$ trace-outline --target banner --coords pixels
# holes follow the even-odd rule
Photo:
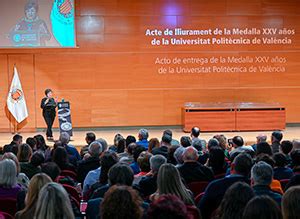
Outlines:
[[[73,134],[71,118],[70,103],[68,102],[59,102],[58,105],[58,117],[59,121],[60,133],[65,132],[66,132],[71,136],[73,136]]]
[[[18,123],[20,123],[28,117],[28,113],[25,99],[23,91],[16,67],[14,67],[14,75],[11,84],[7,99],[7,105],[8,109]]]

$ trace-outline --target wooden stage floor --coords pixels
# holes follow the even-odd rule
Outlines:
[[[257,132],[209,132],[201,133],[201,138],[208,140],[216,134],[220,134],[220,133],[224,134],[228,138],[232,138],[233,136],[240,135],[243,137],[247,145],[251,144],[256,141],[256,136],[262,133],[267,134],[269,142],[272,131],[259,131]],[[113,143],[114,134],[118,133],[122,134],[125,138],[129,134],[137,137],[138,128],[117,128],[115,129],[100,129],[93,131],[96,134],[97,138],[102,138],[106,139],[109,144]],[[300,139],[300,126],[298,127],[288,127],[283,131],[285,140],[289,140]],[[74,146],[79,147],[85,145],[85,133],[89,130],[79,131],[75,130],[71,142]],[[0,133],[0,146],[10,143],[13,136],[11,133]],[[165,128],[149,128],[150,138],[156,137],[161,140],[162,133]],[[181,136],[189,135],[188,133],[184,133],[181,128],[173,128],[173,138],[180,140]],[[35,133],[20,133],[24,138],[31,137],[37,134],[45,134],[42,132],[37,132]],[[59,135],[59,131],[54,131],[54,138],[58,139]],[[47,142],[48,146],[53,146],[53,142]]]

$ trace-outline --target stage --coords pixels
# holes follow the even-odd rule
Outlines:
[[[113,144],[113,139],[115,134],[118,133],[122,134],[125,138],[128,135],[134,135],[137,139],[137,135],[139,128],[128,128],[122,127],[120,128],[90,129],[95,133],[97,138],[103,138],[107,141],[109,145]],[[259,131],[257,132],[205,132],[201,133],[200,137],[206,140],[208,140],[216,134],[224,134],[227,138],[231,138],[237,135],[241,135],[244,139],[247,145],[254,144],[257,135],[263,133],[268,136],[268,140],[269,142],[272,131]],[[189,135],[188,133],[184,133],[180,127],[172,127],[174,128],[166,127],[148,127],[149,134],[149,138],[155,138],[161,139],[162,133],[165,129],[169,129],[170,128],[173,132],[173,138],[180,140],[179,139],[183,136]],[[83,130],[75,130],[72,139],[71,144],[79,148],[85,145],[85,136],[86,132],[91,131],[87,129]],[[300,126],[294,127],[288,126],[283,132],[284,136],[283,140],[291,140],[300,138],[299,136],[300,130]],[[9,133],[0,133],[0,146],[10,143],[13,136],[13,134]],[[42,134],[45,136],[43,131],[39,131],[34,133],[20,133],[23,137],[25,142],[26,138],[31,137],[37,134]],[[59,138],[59,133],[56,129],[54,132],[54,138],[57,139]],[[52,147],[53,142],[46,141],[48,145]]]

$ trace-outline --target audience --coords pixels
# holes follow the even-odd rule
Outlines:
[[[270,196],[266,196],[262,195],[264,196],[256,196],[248,202],[248,203],[245,208],[242,219],[282,219],[282,215],[279,207],[274,200],[269,197]]]
[[[75,219],[72,209],[71,203],[68,195],[62,185],[55,183],[49,183],[45,185],[44,185],[39,193],[35,213],[33,218],[38,219]]]
[[[89,157],[78,162],[77,173],[77,178],[78,182],[83,183],[84,180],[89,171],[99,168],[100,156],[103,151],[102,146],[99,141],[95,141],[91,143],[90,144],[88,150]]]
[[[281,131],[274,131],[271,136],[271,143],[272,143],[271,145],[273,153],[275,153],[279,152],[280,147],[280,143],[283,137],[283,135]]]
[[[265,162],[264,161],[260,161],[254,165],[251,170],[251,180],[255,194],[260,196],[263,195],[269,196],[271,198],[280,206],[281,204],[281,198],[282,198],[280,194],[272,191],[270,186],[272,182],[273,176],[273,170],[271,166]]]
[[[149,143],[148,139],[149,135],[148,130],[144,129],[140,129],[138,135],[138,139],[140,140],[136,142],[136,144],[142,146],[147,150],[149,145]]]
[[[181,180],[181,178],[178,169],[172,164],[163,164],[160,168],[158,173],[157,182],[157,190],[150,198],[151,201],[157,200],[161,195],[170,194],[176,195],[177,196],[187,205],[194,205],[194,202],[193,197],[191,191],[187,190],[187,189]]]
[[[96,136],[93,132],[89,132],[87,133],[86,134],[85,140],[87,144],[88,145],[83,146],[80,151],[80,154],[82,158],[83,158],[86,153],[88,153],[89,147],[90,144],[96,140]]]
[[[208,185],[206,189],[203,197],[198,204],[200,210],[203,218],[210,218],[211,214],[217,209],[223,198],[225,193],[230,186],[237,182],[245,182],[250,184],[249,177],[253,161],[250,155],[244,152],[236,156],[234,160],[231,165],[230,175],[226,177],[221,179],[217,179],[213,181]]]
[[[213,180],[214,177],[211,169],[201,164],[197,161],[198,159],[198,151],[193,147],[191,146],[186,148],[184,153],[183,154],[183,160],[184,162],[178,169],[181,175],[187,184],[191,183],[192,182],[198,182],[202,181],[207,182]]]
[[[0,161],[0,198],[8,198],[17,199],[18,192],[19,193],[22,189],[22,187],[18,184],[17,183],[17,170],[16,165],[14,161],[10,159],[5,159]]]
[[[282,201],[282,210],[283,218],[286,219],[299,219],[300,217],[300,204],[299,206],[300,200],[300,186],[296,186],[287,190],[283,196]]]
[[[180,143],[173,138],[172,130],[165,130],[162,134],[161,143],[155,138],[148,140],[149,134],[146,129],[139,130],[138,143],[133,135],[128,135],[126,139],[120,134],[115,135],[114,144],[109,148],[105,139],[101,138],[97,139],[94,133],[90,132],[86,134],[85,139],[88,145],[82,147],[80,155],[74,146],[69,144],[70,136],[66,133],[61,133],[59,141],[55,142],[53,146],[47,145],[42,135],[26,138],[26,144],[22,144],[22,135],[15,135],[12,142],[5,147],[4,153],[0,159],[0,199],[11,198],[16,200],[17,218],[76,218],[81,216],[79,209],[81,200],[87,201],[87,219],[110,218],[190,218],[199,219],[197,206],[203,218],[247,218],[299,218],[300,168],[300,141],[282,141],[282,134],[279,130],[272,133],[271,141],[272,145],[268,145],[266,135],[257,136],[255,145],[247,146],[242,137],[237,136],[227,141],[225,136],[221,134],[213,136],[207,143],[200,138],[200,128],[192,127],[190,136],[181,136]],[[195,191],[195,185],[199,185],[199,194],[193,194],[187,187]]]
[[[101,219],[141,219],[143,215],[143,210],[141,206],[143,201],[139,196],[137,192],[128,186],[114,186],[109,189],[105,195],[100,207],[100,211]]]
[[[286,166],[289,164],[287,159],[285,155],[281,153],[275,153],[273,157],[274,161],[275,161],[274,176],[273,176],[275,180],[290,179],[293,175],[293,170]]]
[[[218,209],[216,210],[215,215],[213,218],[218,219],[241,219],[245,208],[247,204],[255,195],[253,190],[248,184],[241,182],[237,182],[228,188],[221,203],[220,204]]]
[[[161,195],[158,199],[151,203],[147,213],[148,219],[190,219],[190,215],[188,214],[186,205],[175,195],[168,194],[166,195]]]
[[[34,215],[36,209],[38,197],[39,197],[39,193],[42,187],[48,183],[52,182],[52,181],[48,175],[41,173],[38,174],[34,175],[31,180],[29,185],[26,197],[25,206],[25,208],[17,213],[15,217],[17,219],[32,219]]]

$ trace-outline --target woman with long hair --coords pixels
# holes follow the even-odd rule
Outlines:
[[[160,168],[158,173],[157,180],[157,192],[152,195],[151,195],[150,199],[153,201],[159,198],[160,195],[167,194],[171,194],[175,195],[181,199],[186,205],[194,205],[194,202],[190,191],[186,188],[181,179],[180,174],[178,170],[174,165],[170,164],[163,164]]]
[[[75,218],[72,209],[71,203],[68,194],[61,184],[54,183],[52,182],[47,184],[43,187],[39,193],[34,219],[73,219]]]
[[[244,209],[247,204],[255,195],[255,194],[252,188],[247,184],[243,182],[238,182],[229,187],[229,188],[226,192],[221,203],[219,207],[216,211],[214,219],[239,219],[242,217]]]
[[[39,192],[44,185],[48,183],[52,182],[51,178],[45,174],[44,173],[40,173],[33,176],[33,177],[30,181],[30,182],[27,194],[25,200],[25,208],[17,213],[15,217],[17,219],[31,219],[33,218],[36,207],[39,194]]]

